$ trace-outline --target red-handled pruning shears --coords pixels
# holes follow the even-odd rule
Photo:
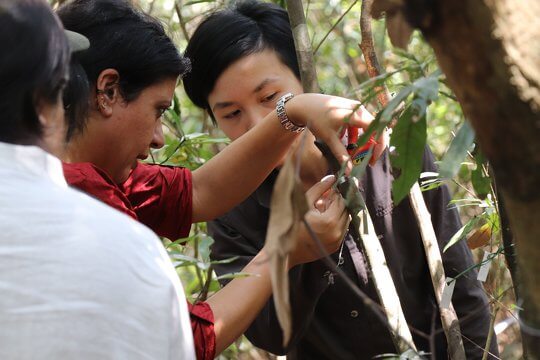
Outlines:
[[[361,161],[368,153],[370,149],[374,146],[378,144],[372,135],[369,139],[362,147],[358,147],[357,143],[359,136],[359,128],[352,126],[348,126],[344,131],[342,135],[342,140],[347,149],[348,152],[354,165],[358,165]]]

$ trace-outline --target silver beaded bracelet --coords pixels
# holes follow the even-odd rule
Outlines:
[[[288,117],[285,110],[285,103],[295,96],[291,93],[287,93],[278,99],[276,106],[276,112],[279,120],[282,126],[287,130],[295,133],[299,133],[305,130],[305,126],[300,126],[292,122]]]

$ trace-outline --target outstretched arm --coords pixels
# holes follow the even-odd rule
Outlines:
[[[272,111],[263,121],[231,144],[207,163],[193,172],[193,222],[211,220],[223,214],[249,196],[285,156],[288,149],[298,135],[284,129],[277,118],[276,112]],[[346,123],[366,129],[373,117],[361,108],[358,102],[338,97],[318,94],[299,94],[286,103],[286,111],[290,120],[299,125],[307,125],[317,138],[327,143],[336,157],[342,161],[347,161],[349,157],[338,136],[339,129]],[[379,143],[378,147],[386,146]]]

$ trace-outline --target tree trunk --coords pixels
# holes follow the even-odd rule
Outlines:
[[[475,129],[480,146],[494,168],[498,186],[503,194],[506,208],[515,240],[520,279],[519,287],[523,310],[521,314],[524,348],[531,359],[540,359],[540,282],[538,276],[540,268],[540,161],[540,3],[536,0],[405,0],[404,10],[408,20],[414,26],[420,28],[434,50],[441,68],[446,75],[448,84],[453,90],[462,106],[464,113]]]

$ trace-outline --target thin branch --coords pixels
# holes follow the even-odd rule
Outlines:
[[[355,0],[346,10],[338,19],[320,41],[313,51],[314,54],[316,54],[321,46],[322,45],[329,35],[343,19],[352,9],[356,4],[359,0]]]
[[[186,23],[181,11],[182,7],[183,7],[182,0],[177,0],[179,1],[175,1],[175,10],[179,19],[179,24],[186,41],[190,41],[190,37],[186,27]]]
[[[382,73],[380,65],[376,54],[374,50],[374,47],[371,23],[372,19],[371,14],[371,7],[374,0],[362,0],[360,24],[362,40],[359,46],[364,56],[368,74],[370,78],[374,78],[378,76]],[[374,87],[380,104],[384,107],[389,101],[390,95],[387,89],[384,85],[379,85]],[[395,120],[391,120],[390,127],[395,126]]]

